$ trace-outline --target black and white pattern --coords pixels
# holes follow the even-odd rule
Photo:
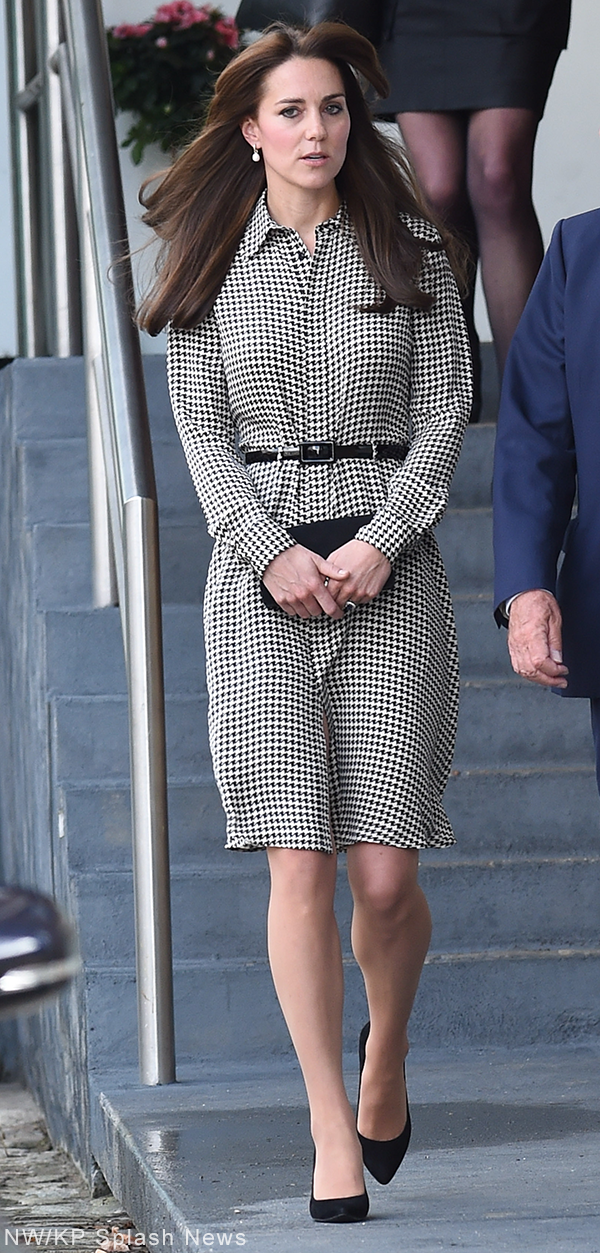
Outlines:
[[[399,307],[384,316],[359,310],[377,299],[377,288],[364,267],[345,207],[317,229],[313,258],[296,232],[272,222],[263,196],[258,202],[216,304],[204,324],[190,332],[169,327],[167,359],[172,405],[188,463],[215,545],[206,588],[205,615],[210,738],[215,772],[228,820],[227,847],[253,849],[270,845],[328,851],[363,840],[405,847],[444,846],[455,841],[440,802],[452,760],[458,703],[458,663],[451,600],[433,528],[442,516],[470,407],[470,357],[458,294],[445,253],[426,249],[437,236],[422,220],[405,219],[413,233],[426,242],[420,286],[437,297],[430,312]],[[347,609],[342,622],[323,617],[306,621],[266,608],[259,595],[259,579],[272,559],[292,544],[288,526],[325,518],[369,513],[375,516],[357,535],[380,549],[396,566],[395,585],[367,605]],[[291,447],[305,440],[334,440],[340,443],[411,443],[405,463],[358,460],[305,466],[293,461],[244,466],[236,449]],[[325,711],[332,742],[328,758],[322,726]]]

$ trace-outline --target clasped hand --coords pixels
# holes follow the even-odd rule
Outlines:
[[[562,620],[559,606],[554,596],[545,590],[537,589],[519,594],[511,604],[509,616],[508,646],[513,668],[519,675],[543,686],[566,689],[568,671],[562,660]]]
[[[263,582],[278,604],[289,615],[304,618],[315,617],[324,613],[334,619],[340,619],[348,602],[356,604],[367,603],[374,599],[386,583],[391,571],[390,562],[376,547],[363,541],[352,540],[336,550],[326,560],[298,543],[278,555],[268,566],[263,576]]]

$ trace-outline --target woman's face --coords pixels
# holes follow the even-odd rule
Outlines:
[[[242,125],[242,132],[247,141],[260,149],[269,185],[274,182],[308,190],[322,190],[335,179],[345,160],[350,121],[342,78],[336,66],[325,60],[294,57],[270,73],[265,79],[263,93],[255,119],[249,117]]]

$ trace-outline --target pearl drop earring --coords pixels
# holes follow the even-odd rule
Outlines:
[[[253,146],[253,152],[251,158],[253,162],[260,162],[260,151],[255,143]]]

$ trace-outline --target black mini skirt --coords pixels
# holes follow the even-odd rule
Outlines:
[[[375,106],[376,115],[383,116],[409,111],[463,111],[507,107],[531,109],[541,118],[560,51],[566,46],[570,19],[571,0],[477,0],[476,4],[471,0],[389,0],[384,20],[384,40],[378,52],[390,84],[390,95]]]

